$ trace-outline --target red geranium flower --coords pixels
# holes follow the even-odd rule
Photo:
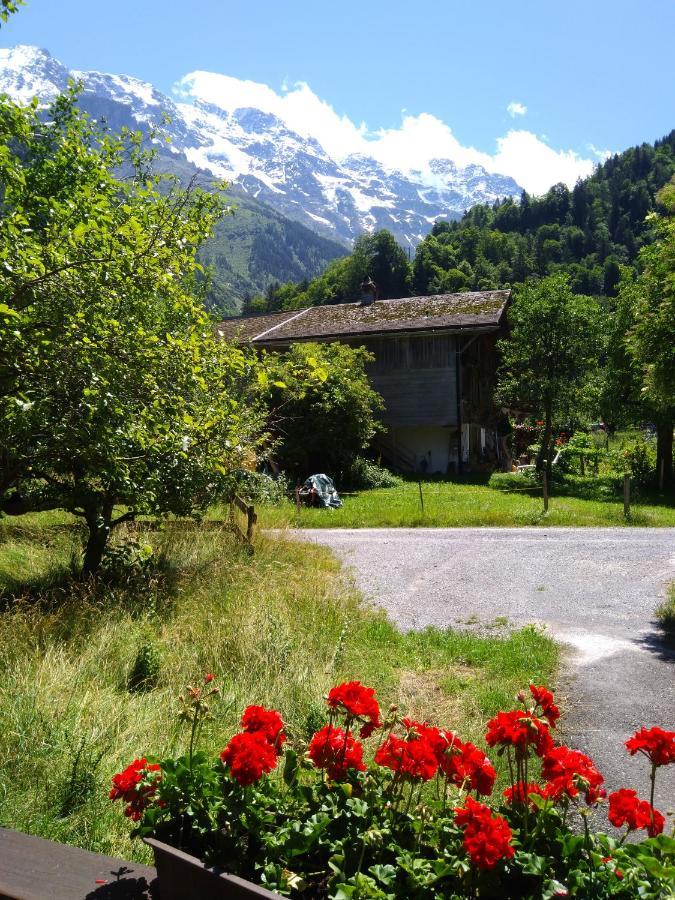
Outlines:
[[[330,779],[336,782],[345,778],[349,769],[360,771],[365,771],[366,767],[363,761],[363,746],[351,736],[346,734],[344,730],[330,725],[326,725],[314,734],[308,748],[309,757],[317,768],[325,769]]]
[[[278,753],[281,749],[281,745],[286,741],[286,736],[283,730],[284,724],[280,715],[277,711],[267,709],[262,706],[249,705],[244,712],[241,721],[241,725],[244,731],[249,733],[262,732]]]
[[[560,712],[558,708],[555,704],[552,692],[542,686],[537,686],[530,684],[529,689],[536,704],[541,707],[543,717],[547,719],[551,727],[555,727],[555,723],[560,717]]]
[[[498,744],[505,746],[512,746],[521,754],[525,754],[530,746],[534,749],[535,753],[541,757],[553,747],[553,742],[547,725],[530,712],[518,710],[507,712],[499,712],[487,725],[486,743],[491,746]]]
[[[592,805],[607,794],[601,787],[604,781],[603,777],[598,771],[589,757],[582,753],[564,746],[552,748],[544,757],[542,768],[542,776],[549,784],[548,792],[550,796],[556,799],[564,795],[572,798],[577,797],[580,791],[584,791],[586,803]]]
[[[247,786],[259,780],[263,774],[271,771],[277,766],[277,752],[262,731],[250,732],[245,731],[234,735],[230,742],[220,755],[222,762],[228,767],[233,778],[242,786]]]
[[[464,743],[457,741],[451,751],[447,752],[441,760],[441,769],[449,780],[459,788],[474,790],[485,797],[492,793],[496,777],[496,772],[485,753],[470,742]]]
[[[525,786],[519,781],[514,787],[506,789],[503,793],[506,802],[512,804],[515,802],[524,803],[530,800],[530,795],[535,794],[544,798],[549,797],[549,786],[543,787],[537,783],[529,783]]]
[[[124,810],[124,815],[129,817],[134,821],[139,821],[144,811],[150,804],[156,792],[161,776],[159,772],[160,768],[159,764],[149,764],[144,756],[143,758],[134,760],[127,768],[113,776],[109,799],[113,800],[122,799],[127,805]]]
[[[512,858],[515,849],[511,846],[512,833],[505,819],[498,815],[493,815],[487,806],[467,797],[464,806],[455,810],[455,821],[465,831],[463,844],[473,863],[480,868],[490,870],[502,859]]]
[[[631,755],[640,752],[647,756],[654,766],[660,766],[675,762],[675,731],[667,731],[657,726],[650,729],[642,728],[633,735],[625,744]]]
[[[434,777],[438,769],[438,761],[432,742],[426,738],[416,735],[405,741],[392,733],[378,749],[375,755],[376,764],[391,769],[395,772],[412,779],[419,779],[427,781]]]
[[[352,681],[343,683],[330,689],[327,699],[328,706],[334,709],[341,707],[350,715],[358,719],[367,720],[360,730],[361,737],[365,738],[371,735],[375,729],[381,727],[380,712],[379,705],[375,697],[374,689],[365,687],[358,681]]]
[[[209,683],[213,681],[215,677],[215,675],[211,673],[207,673],[206,675],[205,673],[204,679],[205,683]]]
[[[611,824],[618,828],[626,824],[629,830],[647,829],[649,836],[654,837],[662,832],[665,824],[665,820],[662,814],[651,806],[649,802],[638,798],[636,791],[629,789],[621,789],[609,795],[609,803],[608,818]]]

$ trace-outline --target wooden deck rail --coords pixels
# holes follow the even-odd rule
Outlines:
[[[154,868],[111,857],[100,855],[74,847],[0,828],[0,897],[15,900],[160,900]]]

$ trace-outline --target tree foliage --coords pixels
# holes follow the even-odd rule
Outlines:
[[[357,237],[352,254],[330,263],[322,275],[308,283],[272,285],[265,295],[254,298],[247,306],[247,311],[260,312],[358,300],[361,293],[361,283],[370,276],[378,286],[381,299],[399,298],[411,294],[411,275],[407,255],[403,249],[399,247],[391,233],[384,229],[372,234],[365,234]]]
[[[507,406],[535,415],[545,423],[538,465],[546,458],[551,463],[550,443],[554,424],[560,426],[571,417],[576,417],[582,404],[588,374],[599,358],[602,314],[596,300],[573,294],[565,275],[557,274],[540,281],[529,281],[518,293],[508,313],[510,336],[499,343],[502,358],[497,395],[497,400]]]
[[[245,401],[255,365],[246,353],[216,339],[198,293],[196,251],[224,210],[220,196],[151,175],[151,159],[140,148],[141,137],[127,131],[116,137],[101,130],[76,108],[73,92],[59,98],[47,113],[0,99],[0,181],[2,188],[2,217],[0,221],[0,441],[3,465],[0,483],[1,510],[12,513],[38,508],[65,508],[84,518],[89,530],[84,570],[96,570],[112,527],[138,512],[185,513],[201,507],[226,488],[230,471],[238,465],[257,433],[255,406]]]
[[[579,181],[571,191],[563,184],[555,185],[539,199],[523,193],[518,202],[510,198],[492,205],[476,205],[458,222],[437,222],[429,235],[418,247],[413,267],[415,293],[421,294],[460,290],[479,290],[512,286],[534,275],[542,277],[560,271],[567,273],[572,291],[581,294],[616,296],[621,265],[634,265],[640,249],[652,236],[644,217],[654,208],[657,192],[675,173],[675,135],[674,131],[653,145],[643,144],[607,159],[590,177]]]
[[[633,323],[627,334],[627,350],[638,369],[642,401],[657,421],[658,433],[657,469],[663,482],[670,483],[672,479],[673,455],[673,426],[675,419],[675,178],[659,195],[663,212],[649,217],[657,236],[654,243],[642,249],[639,260],[642,271],[635,280],[626,272],[622,288],[623,299],[631,305]]]
[[[317,470],[339,477],[348,468],[360,451],[367,447],[377,430],[376,413],[383,405],[381,397],[370,385],[364,368],[373,357],[363,348],[354,348],[338,343],[327,344],[299,343],[291,346],[288,353],[267,357],[267,371],[261,377],[261,384],[272,419],[272,428],[278,439],[277,455],[282,467],[303,478]]]
[[[0,0],[0,23],[6,23],[11,15],[17,12],[20,6],[24,5],[25,0]]]

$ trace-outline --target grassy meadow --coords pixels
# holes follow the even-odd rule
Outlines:
[[[177,720],[179,691],[213,671],[223,694],[203,735],[203,748],[218,753],[236,728],[243,706],[255,701],[281,709],[293,739],[300,743],[325,722],[321,697],[333,682],[355,677],[375,687],[383,705],[398,703],[409,714],[439,722],[480,743],[485,719],[502,707],[511,707],[516,690],[531,680],[552,682],[559,651],[550,639],[533,627],[509,634],[483,629],[481,633],[428,631],[403,635],[390,624],[383,613],[365,605],[332,556],[323,548],[259,536],[254,557],[247,554],[226,530],[130,531],[120,536],[154,543],[154,563],[148,573],[132,578],[86,583],[71,577],[71,565],[80,552],[81,536],[65,514],[48,514],[0,520],[0,824],[123,858],[147,859],[144,847],[128,838],[129,823],[107,798],[111,776],[139,755],[182,752],[187,738]],[[131,672],[143,652],[157,661],[156,684],[146,692],[129,690]]]
[[[609,478],[583,478],[571,476],[552,486],[548,512],[544,513],[541,487],[531,488],[529,480],[521,476],[504,478],[482,479],[404,481],[395,487],[374,489],[343,497],[344,506],[337,510],[306,508],[297,509],[292,501],[261,508],[259,517],[262,525],[269,528],[300,527],[306,528],[335,527],[357,528],[367,527],[574,526],[675,526],[675,497],[659,496],[642,491],[634,495],[630,518],[625,518],[622,498],[618,497]]]

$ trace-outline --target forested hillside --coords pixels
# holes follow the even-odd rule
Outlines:
[[[654,145],[644,144],[609,158],[591,177],[577,183],[571,192],[564,184],[555,185],[542,198],[532,198],[524,192],[519,202],[509,200],[489,206],[475,205],[458,223],[438,222],[428,237],[418,246],[413,268],[413,287],[418,294],[503,287],[521,282],[529,275],[545,275],[561,269],[569,273],[572,289],[577,293],[614,295],[619,281],[619,265],[632,263],[646,239],[645,215],[653,208],[656,193],[675,173],[675,130]]]
[[[358,239],[352,256],[333,262],[321,276],[308,283],[273,286],[246,306],[248,310],[258,311],[351,300],[358,296],[358,286],[365,275],[371,275],[380,287],[382,297],[501,288],[521,283],[529,276],[566,272],[574,293],[612,296],[616,295],[621,265],[633,263],[641,246],[650,240],[646,214],[654,208],[656,194],[675,172],[675,130],[654,145],[642,144],[610,158],[571,190],[562,184],[555,185],[539,199],[523,193],[519,201],[508,200],[474,206],[457,222],[438,221],[417,248],[413,264],[385,231]]]

